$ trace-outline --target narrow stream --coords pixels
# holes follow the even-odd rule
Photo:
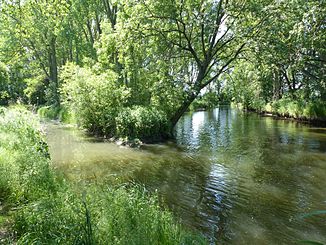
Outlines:
[[[207,236],[212,244],[297,244],[301,240],[313,240],[326,243],[326,216],[318,216],[305,219],[298,218],[301,214],[318,210],[326,210],[326,128],[318,128],[289,121],[277,120],[267,117],[261,117],[255,114],[244,114],[226,107],[222,107],[210,111],[187,114],[181,118],[176,128],[176,142],[142,146],[140,150],[122,147],[87,136],[81,131],[63,125],[47,124],[47,138],[52,159],[56,168],[64,173],[66,177],[75,181],[112,181],[116,179],[141,183],[153,191],[157,190],[165,203],[186,226]]]

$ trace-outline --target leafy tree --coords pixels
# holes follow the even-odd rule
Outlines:
[[[250,52],[246,52],[246,58],[238,62],[239,67],[247,66],[252,68],[246,71],[240,69],[235,71],[233,75],[236,84],[240,85],[239,89],[248,90],[248,85],[240,86],[243,75],[257,84],[250,90],[253,92],[259,90],[262,92],[251,98],[261,99],[268,102],[287,96],[295,100],[302,99],[307,102],[314,99],[318,99],[325,100],[325,65],[326,57],[324,39],[326,32],[323,26],[323,16],[325,16],[325,9],[321,1],[309,0],[311,1],[292,0],[294,1],[281,1],[275,2],[261,1],[257,3],[248,4],[248,13],[236,26],[236,32],[243,32],[248,31],[246,27],[258,22],[264,23],[260,27],[258,35],[255,35],[247,39],[250,44]],[[251,79],[249,76],[253,71],[256,75],[255,79]]]
[[[165,79],[168,78],[175,86],[180,88],[182,99],[181,103],[176,106],[170,116],[171,124],[175,125],[179,119],[189,106],[199,94],[202,89],[219,78],[221,74],[230,69],[232,63],[244,49],[245,41],[241,42],[240,37],[236,33],[231,31],[233,25],[240,14],[244,5],[235,1],[213,1],[209,0],[205,1],[190,1],[185,0],[169,1],[137,1],[129,0],[124,2],[123,12],[121,15],[123,28],[129,31],[132,40],[137,40],[142,43],[136,46],[149,45],[148,51],[155,52],[147,54],[146,63],[143,59],[142,65],[147,63],[156,64],[157,68],[166,67],[165,73],[162,74]]]

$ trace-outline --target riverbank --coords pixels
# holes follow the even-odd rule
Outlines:
[[[149,144],[153,144],[163,142],[172,137],[171,128],[164,113],[153,108],[137,106],[122,108],[116,116],[111,115],[111,119],[104,119],[105,112],[97,113],[99,112],[88,112],[87,116],[82,113],[79,114],[64,106],[59,107],[47,106],[38,108],[37,113],[42,119],[58,121],[65,124],[72,124],[81,129],[86,131],[90,135],[101,138],[110,142],[115,142],[119,145],[134,147],[138,147],[144,143]],[[99,117],[96,119],[92,117]]]
[[[295,117],[285,116],[278,114],[272,113],[274,112],[266,111],[262,112],[257,110],[248,110],[250,111],[258,114],[265,117],[271,117],[275,120],[285,120],[297,122],[299,123],[311,125],[319,127],[326,127],[326,119],[317,118],[317,119],[298,118]]]
[[[288,99],[280,99],[280,100],[265,104],[266,103],[258,103],[251,105],[244,106],[242,103],[232,103],[230,107],[235,107],[244,111],[257,113],[263,116],[271,117],[277,120],[289,120],[311,125],[320,126],[326,126],[326,102],[318,101],[309,103],[305,103],[301,101],[295,101]]]
[[[201,236],[193,234],[176,222],[171,213],[165,210],[159,205],[157,196],[146,191],[143,187],[130,184],[114,185],[106,182],[96,183],[81,182],[75,183],[69,182],[54,169],[50,158],[47,145],[39,128],[38,120],[29,112],[24,110],[2,109],[0,121],[0,201],[5,202],[8,209],[3,214],[9,222],[10,226],[5,225],[8,221],[0,222],[1,237],[3,244],[13,244],[9,239],[11,234],[15,234],[15,243],[20,244],[38,243],[47,244],[74,244],[78,243],[87,244],[207,244]]]

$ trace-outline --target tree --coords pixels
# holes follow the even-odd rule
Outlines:
[[[239,66],[252,67],[246,73],[254,72],[257,75],[255,81],[262,93],[256,97],[268,102],[279,99],[283,96],[287,96],[294,100],[302,99],[307,102],[316,99],[325,100],[325,66],[326,59],[325,44],[325,36],[326,30],[322,23],[325,15],[325,9],[322,4],[322,1],[313,0],[305,1],[299,0],[271,2],[262,0],[258,3],[253,3],[241,20],[241,24],[236,25],[236,32],[245,32],[248,26],[258,22],[264,19],[263,25],[261,25],[258,34],[248,38],[250,52],[246,52],[245,58],[238,62]],[[233,74],[233,80],[238,80],[244,73],[240,69]],[[241,87],[246,90],[249,87]],[[238,85],[242,81],[237,81]]]
[[[199,94],[202,89],[219,78],[221,74],[229,70],[233,62],[243,50],[246,42],[239,37],[232,29],[233,25],[240,14],[244,4],[236,1],[228,1],[224,0],[216,1],[211,0],[201,1],[186,0],[142,1],[129,0],[124,3],[122,18],[122,25],[131,33],[136,37],[134,39],[141,40],[142,44],[151,46],[151,50],[155,50],[155,56],[149,54],[149,61],[154,62],[160,60],[171,65],[165,75],[172,77],[176,86],[181,86],[183,99],[182,103],[178,105],[170,116],[172,126],[174,126],[189,106]]]

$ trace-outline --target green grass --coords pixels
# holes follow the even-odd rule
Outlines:
[[[138,186],[112,186],[108,184],[86,186],[82,187],[69,183],[58,175],[52,168],[47,146],[39,129],[38,120],[30,113],[21,109],[0,109],[0,200],[5,202],[10,209],[11,229],[16,244],[131,244],[208,244],[200,235],[195,235],[184,228],[174,219],[171,213],[165,210],[159,205],[157,196],[149,193],[143,188]],[[8,240],[8,244],[14,243]]]
[[[235,106],[241,109],[245,108],[259,112],[264,112],[273,114],[281,117],[285,117],[297,119],[302,120],[315,120],[326,121],[326,102],[321,100],[316,99],[315,101],[310,101],[308,102],[303,100],[297,99],[299,100],[294,100],[286,97],[281,99],[267,103],[261,100],[255,100],[250,102],[249,107],[245,107],[240,103],[232,103],[231,106]]]
[[[318,100],[308,102],[301,100],[293,100],[289,98],[284,98],[277,101],[274,101],[271,106],[272,108],[272,112],[275,114],[285,117],[290,117],[298,119],[315,120],[326,120],[326,104],[324,101]]]
[[[205,240],[199,236],[193,235],[186,231],[175,221],[170,213],[161,209],[155,197],[148,194],[136,187],[131,188],[119,187],[91,187],[83,194],[77,194],[69,190],[59,192],[57,196],[40,199],[39,201],[25,207],[17,212],[15,216],[15,229],[18,233],[19,237],[18,244],[28,244],[32,241],[38,244],[109,244],[201,244],[205,244]]]

